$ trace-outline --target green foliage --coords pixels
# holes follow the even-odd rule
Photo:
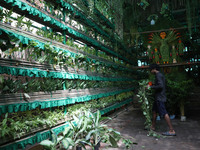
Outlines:
[[[7,114],[6,112],[5,117],[1,123],[0,124],[0,132],[1,134],[0,135],[3,137],[5,137],[6,134],[7,136],[10,132],[10,130],[7,125],[8,117],[8,112]]]
[[[141,80],[143,81],[139,82],[140,87],[138,91],[137,95],[139,98],[139,102],[141,103],[141,107],[146,120],[145,121],[144,126],[145,124],[145,128],[149,129],[151,125],[152,121],[151,122],[152,118],[152,105],[153,101],[152,94],[151,90],[147,90],[146,87],[147,86],[149,81],[147,80]]]
[[[153,19],[155,22],[158,18],[158,15],[154,14],[150,15],[147,19],[149,21],[151,21]]]
[[[86,55],[80,54],[74,56],[70,56],[69,53],[68,53],[61,51],[58,52],[51,44],[52,43],[46,43],[44,46],[44,50],[38,47],[37,48],[38,43],[33,41],[30,41],[28,45],[26,45],[22,43],[17,40],[13,46],[12,44],[12,49],[10,50],[9,48],[8,52],[8,56],[9,55],[16,51],[21,51],[29,49],[33,49],[34,50],[28,52],[30,53],[27,58],[27,59],[33,61],[37,61],[40,63],[47,63],[52,64],[54,69],[56,70],[56,65],[67,67],[65,66],[75,68],[77,72],[78,70],[79,69],[88,70],[92,72],[97,72],[108,75],[106,74],[118,75],[122,76],[123,74],[127,76],[127,77],[132,75],[128,72],[127,72],[120,67],[120,69],[116,66],[111,66],[106,63],[106,62],[96,59],[95,60],[87,57]],[[52,38],[63,42],[64,36],[55,33],[51,31],[39,29],[36,33],[41,36],[45,36],[48,38]],[[76,44],[75,45],[73,40],[68,39],[66,44],[70,44],[77,49],[82,49],[88,51],[86,52],[94,53],[94,51],[96,56],[96,51],[97,50],[93,49],[88,50],[88,48],[79,48]],[[111,61],[115,60],[115,63],[117,63],[121,65],[125,65],[124,67],[128,67],[117,58],[109,57],[104,53],[99,53],[100,55],[101,56],[110,61]],[[8,49],[10,41],[14,38],[10,37],[5,40],[8,40],[8,44],[6,46]],[[31,25],[31,22],[24,22],[29,26]],[[1,45],[3,48],[2,44],[4,43],[3,41]],[[20,45],[20,47],[18,46],[16,45]]]
[[[125,144],[126,149],[132,148],[131,147],[131,145],[134,144],[138,144],[136,143],[135,143],[129,139],[125,139],[125,137],[122,142]]]
[[[11,10],[5,10],[4,13],[5,19],[5,23],[11,23],[12,22],[11,17],[11,16],[13,13],[13,9],[9,9]]]
[[[52,135],[51,133],[52,140],[45,140],[41,142],[40,141],[40,145],[44,146],[45,149],[52,150],[56,150],[56,147],[63,138],[62,136],[57,136],[52,129],[51,131]]]
[[[164,3],[163,2],[161,9],[160,14],[164,16],[164,17],[168,17],[170,12],[169,13],[169,8],[168,4]]]
[[[130,140],[123,138],[119,132],[111,128],[108,128],[107,125],[101,123],[101,121],[106,120],[104,119],[109,119],[111,118],[101,116],[100,111],[98,111],[94,114],[89,111],[85,110],[86,111],[80,111],[80,113],[75,115],[74,113],[73,118],[73,120],[70,120],[69,123],[70,126],[66,127],[64,131],[58,136],[54,134],[52,134],[52,139],[54,140],[46,140],[41,142],[40,144],[43,145],[49,149],[54,150],[55,146],[59,144],[62,148],[69,149],[71,145],[71,147],[75,147],[80,146],[84,148],[85,150],[85,145],[88,145],[92,147],[96,146],[98,142],[105,142],[109,143],[113,147],[117,147],[117,143],[122,137],[125,144],[128,149],[133,142]]]
[[[31,27],[33,23],[32,24],[31,20],[27,20],[25,23],[27,27],[27,31],[30,32],[32,32]]]
[[[97,100],[92,100],[88,102],[78,104],[70,106],[67,107],[68,111],[67,116],[64,115],[63,110],[64,109],[55,109],[54,111],[50,111],[37,109],[35,110],[22,112],[12,113],[10,117],[8,119],[8,114],[3,117],[3,119],[0,124],[0,134],[2,137],[0,136],[0,138],[6,138],[4,137],[9,136],[15,138],[19,138],[26,133],[27,133],[38,127],[43,127],[45,124],[47,127],[51,127],[57,124],[58,121],[64,119],[68,119],[77,118],[76,116],[79,116],[76,120],[80,120],[80,113],[85,111],[86,110],[90,110],[95,111],[100,108],[105,108],[112,104],[115,104],[130,97],[135,93],[131,92],[124,92],[126,93],[122,93],[115,96],[111,96],[103,98],[101,98]],[[86,120],[88,119],[83,117],[82,120],[83,125],[80,124],[79,123],[79,128],[80,132],[77,132],[76,137],[80,136],[84,133],[83,130],[81,130],[84,125],[84,130],[87,122],[87,124],[88,128],[90,126],[88,122]],[[111,136],[113,134],[115,134],[115,132],[111,130],[108,130],[110,131],[106,133],[106,135],[105,139],[107,139],[107,141],[111,141],[114,146],[114,142],[115,143]],[[106,118],[104,118],[100,116],[98,117],[94,114],[92,122],[96,122],[97,126],[99,121]],[[92,136],[95,134],[92,132],[87,136]],[[66,145],[66,140],[65,143]]]
[[[157,138],[162,138],[160,137],[164,138],[166,137],[152,130],[150,130],[147,135],[147,136],[151,136]]]
[[[16,26],[19,28],[24,26],[23,21],[23,20],[25,16],[17,16],[17,22]]]
[[[185,72],[176,72],[169,74],[167,77],[167,85],[169,92],[168,90],[169,99],[170,99],[174,101],[180,101],[181,99],[185,99],[189,96],[190,92],[193,88],[194,84],[193,85],[193,81],[192,79],[188,79]]]
[[[43,129],[44,126],[49,127],[51,127],[57,124],[59,120],[61,120],[65,118],[64,114],[62,109],[58,109],[54,111],[46,111],[38,109],[35,109],[37,110],[23,112],[13,113],[8,117],[8,114],[5,114],[4,118],[3,116],[3,121],[1,121],[0,126],[0,138],[8,138],[6,137],[17,139],[15,138],[19,138],[22,136],[26,133],[30,132],[34,129],[40,127],[42,127]]]
[[[169,73],[166,77],[167,85],[167,93],[168,103],[171,113],[175,113],[175,111],[180,104],[181,103],[186,104],[184,103],[188,103],[187,99],[190,94],[190,93],[194,86],[193,80],[188,78],[185,72],[174,72],[170,74]]]
[[[75,113],[79,113],[81,109],[82,110],[86,110],[85,109],[93,111],[96,111],[98,109],[102,109],[109,106],[118,103],[116,102],[120,102],[131,97],[133,97],[134,93],[132,91],[130,92],[126,92],[112,96],[105,97],[89,101],[90,102],[86,102],[83,104],[77,104],[69,107],[68,110],[68,114]]]
[[[150,4],[145,0],[141,0],[141,2],[136,4],[141,7],[145,10],[147,6],[148,7]]]
[[[50,92],[58,90],[63,90],[63,86],[65,86],[64,90],[69,89],[67,90],[76,89],[97,88],[116,87],[127,87],[128,85],[133,84],[133,82],[127,81],[112,82],[110,81],[92,81],[88,80],[70,79],[61,79],[41,78],[26,78],[26,81],[19,80],[10,78],[5,80],[3,76],[0,76],[0,85],[1,89],[0,91],[2,94],[11,93],[19,93],[23,92],[26,93],[43,91],[44,92]],[[123,98],[124,97],[120,98],[123,99]]]
[[[90,128],[88,134],[86,136],[86,140],[93,139],[94,141],[93,146],[97,145],[100,141],[101,139],[103,142],[104,138],[108,139],[112,138],[110,134],[107,134],[108,129],[106,125],[99,123],[102,121],[106,119],[112,119],[107,117],[102,117],[100,112],[99,110],[94,114],[93,114],[89,112],[89,115],[88,115],[90,118],[89,122],[90,126]],[[110,141],[112,145],[116,145],[116,143],[115,139],[113,139]]]
[[[37,92],[41,91],[48,92],[59,90],[61,90],[63,89],[63,85],[64,81],[59,79],[52,79],[48,78],[40,79],[34,79],[28,80],[25,82],[20,81],[22,80],[15,80],[11,78],[10,78],[6,80],[4,79],[2,83],[0,83],[0,84],[2,88],[1,92],[2,94],[11,93],[19,93],[23,92],[27,93],[32,92]]]

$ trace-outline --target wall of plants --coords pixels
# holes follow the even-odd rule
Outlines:
[[[94,1],[84,0],[80,1],[62,0],[53,1],[49,0],[2,0],[0,4],[0,105],[0,150],[10,150],[25,149],[27,145],[33,145],[51,137],[50,129],[58,135],[68,125],[68,121],[72,120],[72,115],[80,112],[80,110],[89,110],[94,113],[99,109],[102,115],[112,111],[130,103],[133,101],[134,91],[137,76],[136,71],[131,68],[137,61],[132,59],[132,54],[126,47],[115,31],[115,25],[113,20],[109,16],[102,13],[100,9],[101,3],[94,5]]]

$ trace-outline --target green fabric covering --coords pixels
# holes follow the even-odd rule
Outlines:
[[[7,112],[11,113],[20,111],[24,111],[36,109],[38,107],[40,107],[42,109],[55,107],[60,106],[64,106],[68,104],[72,104],[76,103],[85,102],[94,99],[102,98],[103,97],[107,97],[109,96],[118,94],[130,91],[134,89],[135,88],[128,88],[130,89],[125,89],[117,91],[112,92],[102,93],[94,95],[87,95],[76,97],[71,98],[69,97],[64,97],[55,99],[40,99],[36,100],[33,102],[26,102],[18,103],[7,105],[0,105],[0,115],[3,114],[7,113]]]
[[[12,150],[25,149],[26,145],[30,144],[31,145],[38,143],[42,141],[51,137],[51,132],[49,131],[42,131],[44,132],[39,132],[31,136],[30,136],[27,138],[20,141],[16,141],[16,142],[12,144],[8,144],[4,146],[2,146],[1,145],[0,150]],[[124,101],[113,105],[102,110],[100,110],[100,111],[102,115],[108,113],[108,112],[120,107],[133,101],[132,99],[128,99]],[[58,134],[63,131],[64,131],[65,127],[69,126],[68,122],[67,124],[66,122],[65,124],[58,127],[54,127],[52,130],[57,134]]]

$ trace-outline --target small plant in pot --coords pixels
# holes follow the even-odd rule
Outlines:
[[[92,139],[93,141],[92,145],[95,150],[98,150],[100,146],[100,142],[106,142],[110,144],[111,144],[112,147],[117,147],[117,143],[120,139],[121,137],[120,133],[115,130],[111,128],[108,128],[107,125],[100,123],[102,121],[106,119],[112,119],[108,117],[102,117],[100,112],[99,110],[94,114],[93,114],[89,112],[90,120],[89,125],[90,123],[90,131],[88,133],[86,137],[86,140]]]
[[[73,137],[72,135],[73,143],[70,145],[73,145],[74,149],[79,150],[81,150],[82,148],[86,149],[85,148],[86,143],[87,145],[91,145],[89,140],[85,140],[87,139],[85,138],[88,131],[88,126],[89,128],[88,122],[89,124],[89,120],[88,116],[86,116],[84,112],[80,112],[77,116],[75,115],[73,115],[74,122],[73,120],[73,122],[69,122],[70,124],[70,126],[73,132]]]
[[[59,136],[59,138],[53,131],[52,129],[51,132],[52,133],[51,136],[52,137],[51,140],[47,139],[49,140],[45,140],[40,143],[40,145],[44,146],[45,149],[50,150],[56,150],[56,146],[60,143],[61,140],[63,140],[63,136]]]
[[[73,121],[69,121],[69,126],[66,127],[64,131],[57,136],[52,132],[52,140],[45,140],[40,143],[42,145],[46,148],[51,150],[55,150],[56,146],[60,146],[60,148],[67,149],[79,150],[86,149],[86,145],[91,147],[95,150],[99,150],[100,144],[100,142],[109,143],[113,147],[118,147],[117,142],[121,139],[123,139],[123,143],[125,143],[128,148],[133,142],[122,137],[119,132],[111,128],[108,128],[107,125],[100,123],[101,121],[107,119],[111,119],[108,117],[102,117],[99,110],[94,114],[89,111],[80,111],[79,114],[73,115]]]

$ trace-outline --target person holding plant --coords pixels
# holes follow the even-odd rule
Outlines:
[[[161,117],[165,116],[164,117],[169,127],[169,131],[162,133],[163,135],[168,136],[175,136],[176,134],[171,123],[171,121],[167,111],[165,107],[166,98],[165,89],[165,78],[163,74],[161,73],[160,72],[160,68],[158,64],[151,64],[149,67],[151,73],[155,75],[155,83],[151,85],[148,84],[147,87],[155,90],[155,99],[152,110],[153,112],[153,117],[151,129],[155,131],[156,121],[157,114],[158,112]]]

